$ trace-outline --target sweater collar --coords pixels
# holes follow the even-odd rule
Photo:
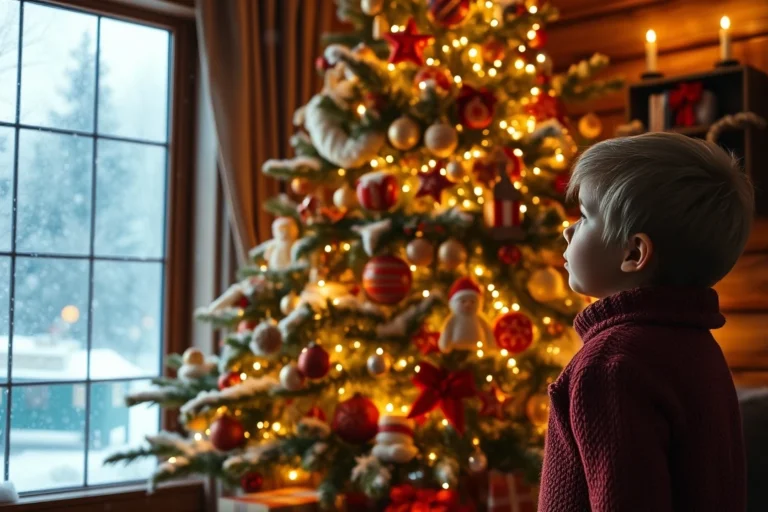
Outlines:
[[[648,287],[624,291],[599,300],[586,308],[575,319],[574,328],[585,343],[602,331],[617,324],[628,322],[714,329],[724,326],[725,320],[719,309],[718,295],[713,289],[705,288],[665,287]]]

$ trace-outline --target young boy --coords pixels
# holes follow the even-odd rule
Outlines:
[[[656,133],[604,141],[587,150],[576,163],[568,193],[578,197],[582,218],[563,233],[568,244],[564,255],[572,290],[600,299],[578,315],[574,326],[585,345],[550,387],[551,410],[540,494],[539,512],[615,511],[620,512],[710,511],[715,512],[743,511],[745,507],[745,466],[739,405],[724,355],[709,331],[725,324],[712,286],[728,273],[742,252],[750,232],[754,199],[751,185],[732,157],[714,144],[674,134]]]

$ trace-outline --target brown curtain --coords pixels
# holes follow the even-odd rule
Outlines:
[[[319,90],[320,83],[314,70],[314,61],[322,50],[320,36],[330,30],[335,8],[333,0],[196,0],[196,12],[203,72],[207,80],[212,101],[219,146],[219,165],[237,258],[242,264],[249,248],[271,237],[270,218],[262,209],[263,202],[279,192],[279,184],[261,174],[261,163],[270,158],[286,158],[290,156],[289,140],[294,130],[292,124],[293,112]]]

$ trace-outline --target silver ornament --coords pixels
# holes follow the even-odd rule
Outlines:
[[[295,363],[289,363],[282,368],[279,374],[279,380],[282,387],[289,391],[297,391],[303,387],[305,378],[298,368]]]
[[[394,121],[389,127],[387,134],[392,146],[400,150],[408,150],[414,147],[419,141],[421,134],[419,125],[412,119],[406,116],[402,116]]]
[[[488,463],[486,455],[481,451],[478,450],[469,457],[468,462],[469,469],[473,472],[478,473],[484,471],[487,467],[487,463]]]
[[[284,315],[288,315],[295,310],[298,305],[299,301],[299,297],[295,293],[291,292],[280,299],[280,310]]]
[[[408,243],[406,247],[406,255],[408,259],[413,265],[420,266],[428,266],[434,261],[434,252],[435,250],[433,244],[424,238],[417,238]]]
[[[424,137],[424,144],[432,153],[439,158],[445,158],[452,155],[458,144],[458,135],[456,130],[452,125],[445,123],[436,123],[427,128]]]
[[[369,357],[366,364],[368,371],[371,376],[377,377],[382,375],[388,372],[391,366],[391,360],[387,354],[374,354]]]
[[[249,348],[255,355],[265,357],[272,355],[279,351],[282,345],[282,335],[275,322],[270,320],[265,320],[254,329],[251,340],[249,344]]]
[[[461,243],[454,239],[450,239],[442,243],[438,250],[438,260],[440,264],[450,270],[456,269],[467,261],[467,252],[465,248]]]
[[[464,167],[460,162],[454,161],[449,163],[446,167],[447,178],[455,183],[462,181],[466,174]]]

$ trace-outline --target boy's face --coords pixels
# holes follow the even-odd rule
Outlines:
[[[563,257],[566,259],[565,267],[569,274],[569,285],[573,291],[593,297],[602,298],[622,290],[627,276],[622,272],[621,267],[625,251],[620,247],[608,247],[602,240],[604,226],[602,218],[597,209],[597,201],[592,198],[590,192],[582,187],[579,193],[581,217],[579,221],[569,226],[563,233],[568,245]]]

